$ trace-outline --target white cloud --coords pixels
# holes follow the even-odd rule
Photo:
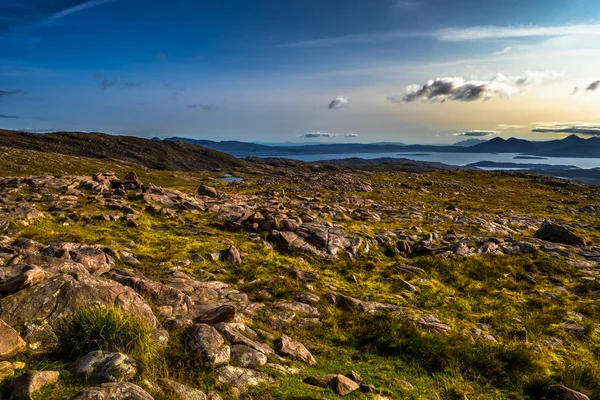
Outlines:
[[[315,132],[312,132],[304,134],[302,137],[307,138],[328,138],[335,137],[338,135],[334,133],[318,132],[319,131]]]
[[[328,109],[335,109],[340,108],[348,104],[348,98],[343,96],[338,96],[328,104]]]
[[[348,133],[344,135],[344,137],[349,138],[355,138],[361,136],[358,134],[352,133]]]
[[[455,135],[452,136],[456,136],[477,137],[484,137],[493,135],[497,133],[496,131],[488,131],[476,130],[472,130],[466,132],[453,134]]]
[[[493,53],[492,55],[497,57],[498,56],[505,54],[513,50],[513,48],[512,46],[508,46],[500,50]]]
[[[541,85],[555,80],[563,75],[554,71],[547,70],[545,71],[528,71],[520,76],[509,76],[502,74],[496,74],[486,79],[475,79],[469,80],[459,77],[448,77],[431,80],[423,85],[412,85],[408,87],[405,94],[397,94],[388,96],[388,100],[393,103],[404,102],[408,103],[418,101],[429,103],[442,103],[448,101],[454,101],[469,102],[481,100],[486,101],[496,97],[507,98],[520,93],[532,86]]]

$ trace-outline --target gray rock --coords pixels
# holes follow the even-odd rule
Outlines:
[[[196,324],[187,330],[188,336],[186,342],[186,349],[191,352],[196,354],[201,360],[203,365],[208,368],[213,368],[220,365],[227,364],[230,359],[230,347],[226,345],[220,333],[214,328],[205,324]]]
[[[266,364],[267,362],[267,356],[261,352],[246,346],[242,345],[233,345],[231,349],[231,360],[232,364],[246,368],[249,368],[253,369]]]
[[[91,352],[77,360],[72,366],[72,370],[75,375],[82,377],[89,381],[98,383],[111,382],[118,382],[130,379],[137,373],[136,362],[130,357],[121,353],[98,351]]]
[[[137,385],[127,382],[120,382],[118,383],[107,383],[99,385],[99,386],[86,389],[78,393],[72,400],[153,400],[153,397]]]
[[[6,267],[0,267],[0,292],[8,292],[17,291],[41,282],[46,278],[46,273],[40,268],[34,265],[18,264]]]
[[[317,361],[303,344],[293,339],[286,335],[282,335],[282,337],[279,342],[279,354],[283,356],[288,356],[296,358],[310,365],[316,365]]]
[[[240,389],[250,386],[255,386],[261,383],[274,383],[275,379],[265,373],[250,369],[240,367],[226,366],[217,370],[216,373],[217,380],[222,383]]]
[[[159,382],[165,389],[168,393],[170,395],[169,398],[175,400],[207,400],[207,397],[205,393],[201,391],[168,379],[160,379]]]
[[[553,223],[548,220],[545,220],[540,228],[534,235],[535,238],[555,243],[560,243],[568,245],[581,246],[585,246],[585,239],[575,234],[568,229],[560,225]]]

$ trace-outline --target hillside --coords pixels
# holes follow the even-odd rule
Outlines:
[[[600,311],[599,306],[600,210],[598,189],[538,175],[456,169],[443,170],[406,164],[403,171],[378,171],[371,161],[359,167],[308,164],[287,160],[260,160],[260,174],[247,169],[242,182],[227,183],[216,179],[224,173],[156,170],[120,161],[0,147],[0,335],[0,399],[32,387],[33,399],[114,399],[118,392],[130,399],[338,399],[474,399],[491,400],[506,399],[600,399]]]
[[[60,132],[41,134],[26,132],[4,130],[0,129],[0,146],[22,149],[101,159],[113,159],[133,163],[155,169],[189,171],[196,171],[209,170],[215,168],[227,168],[242,167],[246,165],[243,161],[230,155],[196,145],[180,142],[157,141],[129,136],[108,135],[101,133],[67,132]]]

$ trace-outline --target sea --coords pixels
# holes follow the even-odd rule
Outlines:
[[[600,167],[600,158],[547,157],[540,159],[527,159],[519,158],[515,159],[515,157],[523,157],[523,154],[513,153],[444,153],[438,152],[416,153],[403,153],[393,152],[391,153],[361,153],[339,154],[322,154],[291,156],[286,156],[285,158],[312,162],[338,159],[357,158],[369,159],[384,158],[403,158],[418,161],[435,162],[457,166],[462,166],[483,161],[501,162],[505,163],[531,164],[534,169],[536,164],[563,165],[574,166],[579,168],[586,169]],[[486,167],[487,170],[500,169],[505,170],[511,168],[494,168]]]

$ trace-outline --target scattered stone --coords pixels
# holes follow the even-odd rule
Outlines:
[[[223,338],[215,328],[205,324],[197,324],[188,329],[188,337],[186,341],[186,349],[191,352],[197,354],[205,367],[212,368],[229,363],[230,357],[230,347],[225,344]]]
[[[585,239],[575,234],[571,231],[563,226],[550,222],[549,220],[545,220],[539,230],[535,233],[534,237],[543,240],[555,243],[560,243],[568,245],[581,246],[585,246]]]
[[[228,262],[236,264],[240,264],[243,262],[242,261],[240,253],[237,248],[233,245],[231,245],[228,250],[225,258],[227,262]]]
[[[72,366],[72,370],[74,374],[84,378],[91,382],[103,383],[104,382],[118,382],[130,379],[137,373],[136,362],[130,357],[121,353],[113,352],[106,352],[98,350],[89,353],[76,361]]]
[[[241,367],[254,369],[267,363],[267,356],[259,351],[243,345],[233,345],[231,349],[231,363]]]
[[[159,382],[165,389],[172,399],[177,400],[207,400],[208,398],[205,393],[201,391],[179,383],[168,379],[160,379]]]
[[[301,360],[310,365],[316,365],[317,361],[303,344],[293,339],[286,335],[282,335],[282,336],[279,342],[279,354],[283,356],[290,356]]]
[[[10,326],[1,319],[0,320],[0,359],[8,358],[23,351],[26,347],[26,343],[16,331]]]
[[[332,383],[332,388],[337,394],[341,396],[345,396],[359,389],[359,385],[357,383],[343,375],[337,375],[334,379]]]
[[[197,191],[198,195],[203,196],[215,198],[218,197],[218,193],[216,189],[213,187],[203,185],[199,187]]]
[[[255,386],[261,383],[275,383],[275,379],[265,373],[250,369],[240,367],[226,366],[216,370],[216,374],[217,380],[222,383],[239,389],[243,389],[249,386]]]
[[[153,400],[153,398],[145,391],[137,385],[127,382],[120,382],[116,383],[107,383],[99,385],[99,386],[86,389],[78,393],[72,400]]]

